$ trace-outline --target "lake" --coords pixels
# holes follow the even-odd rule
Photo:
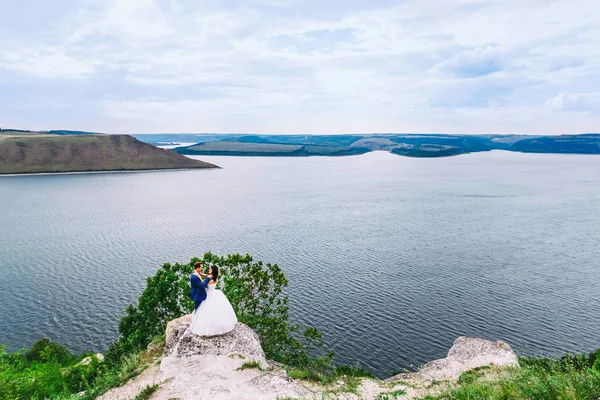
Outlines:
[[[136,301],[145,286],[145,279],[165,262],[184,262],[209,250],[219,254],[250,253],[256,259],[281,265],[290,281],[289,292],[292,322],[319,327],[339,363],[358,364],[382,377],[404,368],[444,356],[456,337],[463,335],[507,341],[521,355],[551,355],[600,348],[600,156],[524,154],[496,151],[441,159],[411,159],[380,152],[344,158],[265,158],[199,157],[224,167],[220,170],[205,170],[0,177],[0,340],[11,350],[29,346],[44,335],[78,352],[89,350],[103,351],[117,338],[118,322],[128,304]]]

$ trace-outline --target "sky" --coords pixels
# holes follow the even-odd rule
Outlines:
[[[0,0],[0,127],[38,130],[69,129],[113,133],[199,132],[236,133],[524,133],[547,134],[600,132],[600,2],[589,0],[225,0]]]

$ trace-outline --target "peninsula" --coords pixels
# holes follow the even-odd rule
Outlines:
[[[158,148],[150,144],[142,142],[129,135],[90,134],[82,132],[44,132],[0,130],[0,174],[56,173],[73,172],[153,170],[201,168],[218,168],[216,165],[187,157],[165,149]]]

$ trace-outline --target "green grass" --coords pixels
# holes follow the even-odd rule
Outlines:
[[[101,362],[93,355],[90,363],[86,365],[77,365],[80,360],[91,355],[86,353],[76,356],[72,356],[65,347],[52,342],[46,339],[41,339],[28,351],[23,350],[12,353],[6,353],[3,346],[0,346],[0,399],[27,399],[38,400],[49,399],[72,400],[76,398],[80,400],[91,400],[113,388],[120,386],[143,371],[154,359],[162,353],[162,346],[158,346],[151,352],[134,353],[121,359],[117,363],[110,365],[106,362]]]
[[[256,369],[261,370],[262,372],[262,368],[259,362],[257,361],[247,361],[242,364],[242,366],[237,370]]]
[[[159,385],[155,384],[151,386],[150,385],[145,387],[135,398],[134,400],[148,400],[157,389],[158,391]]]
[[[600,356],[600,351],[589,355],[565,356],[558,360],[543,358],[520,358],[521,368],[508,368],[498,371],[489,371],[482,369],[467,372],[461,375],[456,387],[449,387],[437,396],[429,396],[425,399],[498,400],[510,399],[515,400],[584,400],[600,398]]]
[[[407,393],[403,390],[394,390],[396,391],[381,393],[377,396],[377,400],[394,400],[403,395]]]
[[[483,367],[475,368],[473,369],[463,373],[459,378],[458,380],[458,384],[463,385],[470,384],[476,381],[480,378],[484,377],[485,373],[481,371],[488,370],[489,370],[489,367],[485,366],[487,367]]]
[[[317,383],[324,386],[329,386],[337,384],[339,382],[343,382],[343,384],[334,388],[327,390],[326,394],[349,393],[358,394],[358,388],[363,378],[375,379],[371,373],[355,366],[339,366],[328,372],[317,372],[311,369],[288,368],[287,371],[289,377],[293,379],[305,380]]]

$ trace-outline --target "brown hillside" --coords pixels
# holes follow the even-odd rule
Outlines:
[[[59,136],[43,134],[25,135],[17,135],[13,134],[0,135],[0,174],[25,173],[60,172],[108,171],[131,170],[169,169],[192,168],[219,168],[212,164],[182,156],[169,150],[161,149],[146,143],[141,142],[128,135],[73,135]]]

